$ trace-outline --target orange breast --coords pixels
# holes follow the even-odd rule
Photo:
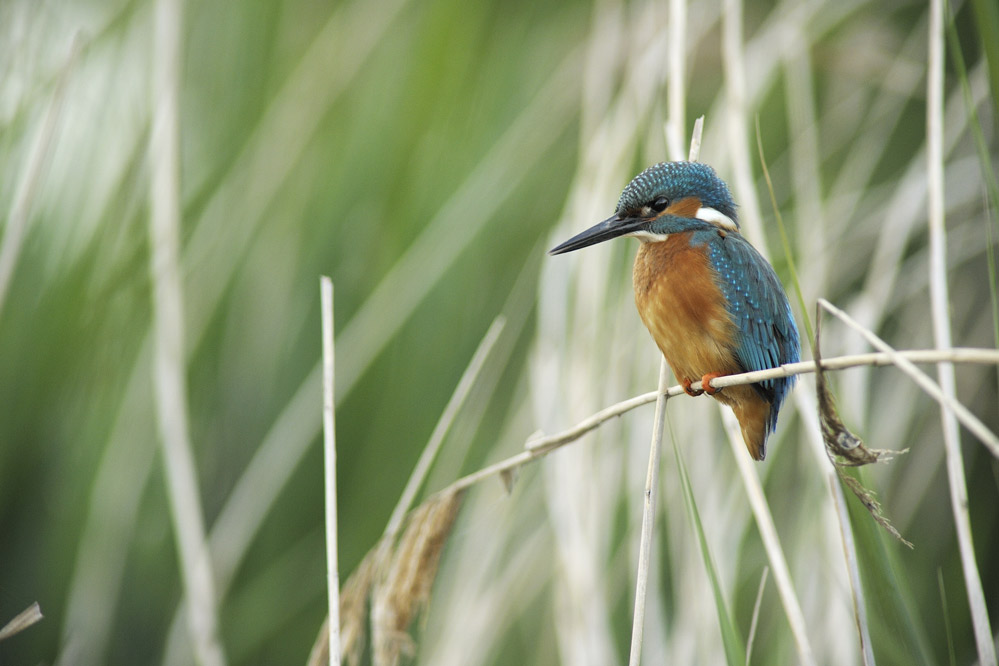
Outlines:
[[[666,241],[643,243],[636,258],[633,275],[636,304],[641,317],[677,377],[697,381],[705,374],[716,372],[729,375],[740,370],[735,358],[736,326],[726,311],[724,298],[714,279],[714,274],[703,246],[692,248],[689,243],[690,233],[670,235]]]

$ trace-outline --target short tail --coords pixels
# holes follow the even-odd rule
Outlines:
[[[754,459],[760,461],[765,458],[767,439],[773,428],[772,404],[755,395],[751,399],[743,400],[731,406],[740,424],[743,438],[749,452]]]

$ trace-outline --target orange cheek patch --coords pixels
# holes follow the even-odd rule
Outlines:
[[[665,209],[661,215],[669,215],[692,218],[696,216],[697,211],[702,207],[702,203],[700,199],[696,197],[687,197],[673,202]]]

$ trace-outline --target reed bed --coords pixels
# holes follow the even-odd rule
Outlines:
[[[340,614],[338,646],[351,664],[994,663],[999,605],[999,460],[999,305],[996,287],[999,19],[993,3],[767,2],[572,3],[346,2],[87,2],[65,7],[15,0],[0,7],[0,380],[0,625],[0,663],[326,663],[327,610]],[[660,356],[635,313],[629,272],[635,246],[623,241],[552,259],[543,253],[557,241],[607,216],[627,181],[646,165],[685,154],[695,117],[705,119],[698,160],[712,164],[733,188],[745,234],[776,265],[806,336],[798,384],[762,464],[751,463],[715,402],[687,397],[660,373]],[[324,380],[316,277],[331,275],[337,300],[324,316],[335,350],[335,382]],[[323,383],[329,424],[335,421],[336,503],[324,492]],[[657,491],[645,496],[656,397],[664,405]],[[325,504],[335,516],[338,557],[324,550]],[[813,375],[817,332],[824,372]]]

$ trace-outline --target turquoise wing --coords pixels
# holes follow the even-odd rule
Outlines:
[[[785,291],[773,268],[759,252],[740,235],[735,233],[713,233],[709,242],[709,257],[717,275],[718,284],[725,297],[728,311],[739,330],[739,338],[736,353],[738,361],[746,371],[756,371],[799,361],[800,355],[799,335]],[[770,379],[753,386],[771,404],[769,428],[772,432],[776,424],[778,410],[793,385],[795,377]]]

